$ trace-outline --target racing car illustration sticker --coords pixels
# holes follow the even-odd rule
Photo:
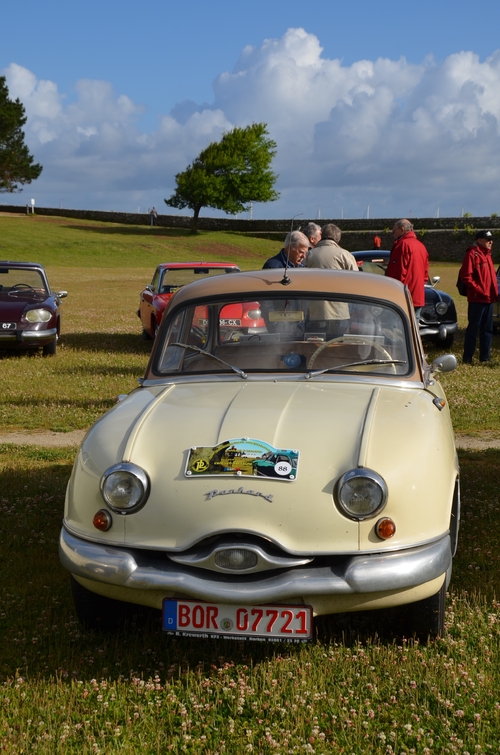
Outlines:
[[[250,438],[240,438],[225,441],[213,447],[196,446],[189,450],[185,473],[186,477],[235,475],[242,476],[260,476],[278,480],[293,481],[297,478],[297,473],[299,454],[298,450],[278,449],[263,441]]]

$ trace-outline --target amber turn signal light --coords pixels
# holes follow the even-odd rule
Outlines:
[[[394,536],[396,531],[396,527],[395,522],[391,519],[387,517],[378,520],[375,526],[375,530],[378,537],[383,540],[386,540]]]
[[[112,519],[111,515],[107,510],[101,509],[94,515],[93,520],[93,524],[97,529],[101,531],[105,531],[109,530],[112,525]]]

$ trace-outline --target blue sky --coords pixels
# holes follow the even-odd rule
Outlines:
[[[176,3],[154,0],[142,5],[130,0],[25,1],[21,4],[7,3],[2,10],[0,73],[6,76],[11,96],[21,98],[27,113],[26,139],[35,158],[45,166],[41,177],[19,195],[2,195],[1,202],[24,203],[34,196],[39,206],[135,211],[156,205],[160,213],[170,211],[162,200],[174,191],[174,177],[209,143],[234,126],[263,120],[279,146],[275,164],[281,198],[275,203],[253,206],[253,217],[286,217],[302,212],[305,217],[364,217],[369,212],[371,217],[458,215],[463,211],[486,215],[500,211],[498,180],[500,165],[500,3],[426,0],[417,3],[320,0],[255,0],[247,5],[221,0]]]

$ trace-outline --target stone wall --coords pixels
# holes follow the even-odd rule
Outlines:
[[[500,242],[500,217],[468,217],[466,218],[412,218],[416,234],[427,247],[431,259],[457,261],[462,259],[465,249],[473,242],[475,230],[490,228]],[[311,221],[323,225],[331,221],[342,229],[342,239],[341,244],[351,251],[373,248],[373,235],[379,235],[382,239],[382,248],[390,249],[392,245],[392,227],[397,219],[324,219]],[[208,218],[200,217],[198,223],[199,231],[222,231],[246,234],[273,239],[278,243],[282,242],[292,223],[291,219],[255,220],[232,218]],[[93,221],[150,226],[150,218],[148,214],[63,209],[35,207],[36,215],[55,216]],[[159,214],[156,222],[159,227],[190,230],[191,216]],[[26,214],[27,210],[26,205],[0,205],[0,212],[19,213]],[[296,229],[310,221],[303,218],[295,218],[292,228]],[[493,251],[494,260],[500,259],[500,244]]]

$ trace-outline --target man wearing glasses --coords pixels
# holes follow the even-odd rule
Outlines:
[[[475,244],[467,248],[459,276],[467,286],[468,314],[468,324],[465,335],[463,358],[463,363],[472,365],[478,331],[479,333],[479,356],[480,362],[489,362],[492,342],[493,324],[493,303],[498,299],[498,286],[491,252],[493,241],[493,236],[490,230],[481,230],[475,234]]]

